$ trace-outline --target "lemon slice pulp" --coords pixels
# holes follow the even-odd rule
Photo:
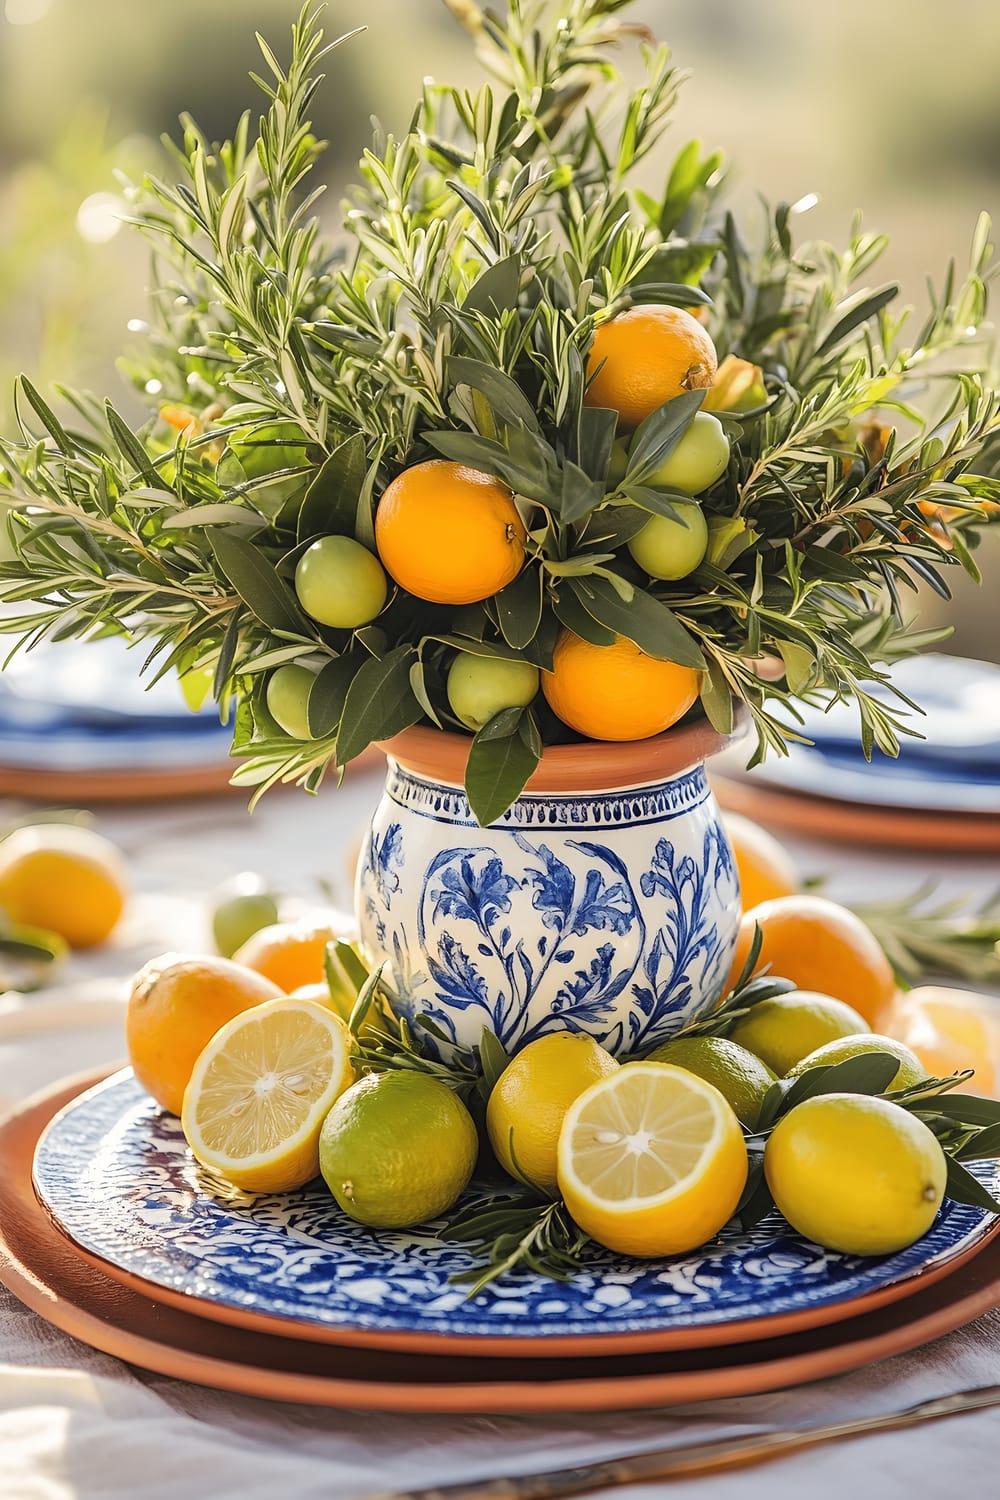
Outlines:
[[[325,1118],[336,1099],[353,1080],[350,1033],[342,1019],[318,1003],[282,997],[247,1010],[220,1028],[199,1056],[183,1099],[182,1126],[193,1155],[200,1163],[235,1186],[253,1192],[284,1191],[304,1184],[319,1173],[319,1135]]]
[[[743,1133],[735,1114],[718,1089],[683,1069],[665,1063],[628,1064],[591,1086],[571,1105],[560,1130],[557,1179],[570,1212],[577,1223],[599,1243],[628,1255],[655,1256],[692,1250],[714,1236],[734,1212],[746,1182],[748,1162]]]

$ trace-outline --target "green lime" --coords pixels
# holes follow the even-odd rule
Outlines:
[[[255,932],[278,921],[278,909],[274,896],[266,888],[259,876],[246,871],[229,882],[218,892],[212,915],[212,932],[217,949],[222,956],[230,959]]]
[[[715,483],[725,471],[729,463],[730,445],[722,425],[716,417],[706,412],[698,412],[669,456],[646,481],[649,485],[681,490],[692,495],[701,493]]]
[[[899,1061],[899,1067],[888,1087],[896,1090],[910,1087],[925,1080],[928,1076],[927,1071],[909,1048],[894,1039],[875,1033],[861,1036],[850,1036],[830,1042],[818,1048],[794,1065],[786,1076],[794,1079],[812,1067],[836,1064],[865,1053],[878,1052],[889,1053]]]
[[[776,1080],[776,1075],[760,1058],[730,1039],[713,1036],[678,1038],[662,1043],[647,1060],[672,1064],[690,1072],[716,1087],[730,1105],[740,1121],[750,1129],[755,1129],[763,1097],[768,1089]]]
[[[798,990],[785,995],[758,1002],[733,1027],[729,1038],[751,1051],[782,1077],[803,1058],[827,1043],[841,1038],[870,1032],[870,1027],[860,1014],[844,1002],[817,992]]]
[[[672,499],[670,503],[676,512],[676,519],[658,515],[652,516],[645,526],[627,544],[631,557],[654,578],[674,581],[686,577],[702,562],[707,550],[708,534],[706,519],[699,503]]]
[[[269,713],[281,729],[293,739],[306,741],[312,738],[308,720],[308,700],[317,675],[307,667],[294,663],[288,663],[277,668],[269,677],[266,689],[266,702]]]
[[[460,652],[456,656],[447,675],[447,694],[452,710],[465,726],[477,732],[496,715],[507,708],[527,706],[537,694],[539,683],[539,669],[530,663]]]
[[[478,1136],[470,1113],[449,1087],[426,1073],[399,1071],[365,1076],[338,1099],[325,1120],[320,1139],[320,1169],[338,1205],[357,1222],[380,1228],[404,1228],[432,1220],[452,1206],[467,1185],[478,1155]]]
[[[299,559],[295,574],[295,589],[302,608],[314,619],[333,628],[355,629],[375,618],[383,608],[388,594],[387,578],[378,558],[354,539],[337,534],[318,539],[311,544]]]

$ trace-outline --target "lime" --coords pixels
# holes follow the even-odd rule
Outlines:
[[[514,661],[462,652],[456,656],[449,671],[447,682],[448,699],[454,713],[468,728],[477,731],[504,709],[527,706],[536,695],[539,683],[539,669],[525,661]]]
[[[217,891],[211,922],[214,941],[220,954],[229,959],[257,931],[276,922],[279,918],[275,899],[259,876],[245,871]]]
[[[548,1193],[557,1191],[557,1152],[560,1129],[568,1107],[590,1084],[618,1070],[617,1061],[589,1035],[563,1032],[539,1038],[526,1046],[509,1064],[493,1088],[487,1107],[487,1131],[498,1162],[513,1177],[526,1180]]]
[[[776,1081],[776,1075],[761,1059],[730,1039],[712,1036],[678,1038],[662,1043],[646,1060],[667,1063],[685,1069],[715,1086],[727,1101],[743,1124],[753,1130],[756,1126],[762,1101],[769,1087]]]
[[[882,1099],[846,1093],[813,1097],[792,1109],[775,1127],[765,1149],[764,1165],[767,1184],[781,1213],[798,1232],[825,1247],[850,1254],[883,1255],[898,1251],[921,1237],[932,1225],[944,1193],[947,1171],[943,1150],[928,1126],[898,1105]]]
[[[698,503],[672,499],[671,503],[677,514],[677,519],[656,515],[628,542],[628,549],[635,561],[653,578],[672,580],[684,578],[700,564],[707,550],[708,532],[704,515]]]
[[[629,457],[628,452],[628,446],[625,440],[619,438],[614,441],[611,452],[606,473],[606,481],[609,487],[617,487],[624,478],[628,468]]]
[[[698,412],[669,456],[647,480],[650,485],[680,490],[692,495],[701,493],[717,481],[725,471],[729,463],[730,445],[722,425],[717,418],[706,412]]]
[[[889,1053],[898,1060],[899,1068],[887,1087],[896,1090],[910,1087],[925,1080],[928,1076],[927,1071],[909,1048],[889,1037],[873,1033],[865,1035],[844,1037],[821,1046],[794,1065],[785,1076],[794,1078],[813,1067],[836,1064],[865,1053],[878,1052]]]
[[[374,619],[384,607],[388,590],[386,575],[377,557],[358,542],[346,536],[327,536],[313,542],[300,558],[295,571],[295,587],[300,603],[307,614],[321,623],[335,628],[354,629]]]
[[[478,1138],[470,1113],[449,1087],[429,1075],[409,1070],[368,1075],[344,1093],[328,1114],[320,1138],[320,1170],[339,1206],[357,1222],[380,1228],[403,1228],[431,1220],[451,1207],[467,1185],[477,1158]]]
[[[289,663],[277,668],[269,677],[266,690],[266,702],[269,713],[282,730],[294,739],[304,741],[314,737],[310,733],[307,710],[309,696],[317,675],[306,667],[293,663]]]
[[[780,1076],[784,1076],[797,1062],[828,1042],[871,1031],[868,1024],[860,1014],[844,1002],[813,991],[797,990],[785,995],[758,1002],[733,1027],[729,1038],[754,1053]]]

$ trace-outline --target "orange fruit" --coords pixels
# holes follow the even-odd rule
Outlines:
[[[587,373],[589,382],[584,398],[584,404],[618,411],[621,427],[632,430],[661,405],[688,390],[712,387],[717,367],[717,354],[711,338],[699,321],[684,309],[660,305],[641,305],[624,312],[597,327],[588,357]]]
[[[892,1004],[897,989],[891,965],[870,929],[852,911],[827,899],[807,894],[793,894],[766,901],[746,911],[741,921],[728,987],[735,985],[750,951],[755,924],[760,926],[763,944],[754,973],[769,965],[771,974],[792,980],[798,989],[817,992],[842,1001],[858,1012],[875,1028],[883,1011]]]
[[[899,996],[884,1025],[887,1034],[908,1047],[931,1075],[943,1077],[973,1067],[976,1076],[960,1087],[959,1091],[996,1098],[1000,1096],[1000,1015],[994,997],[948,987],[921,986]]]
[[[526,533],[509,487],[494,477],[453,461],[438,459],[411,466],[395,478],[383,492],[375,517],[376,545],[382,564],[400,586],[419,598],[438,603],[465,604],[480,601],[500,591],[518,575],[523,564]]]
[[[124,859],[115,845],[92,830],[70,824],[43,823],[18,828],[0,842],[0,905],[13,923],[55,932],[74,948],[89,948],[107,940],[122,915],[128,890]]]
[[[743,909],[747,910],[765,901],[798,892],[801,882],[791,856],[772,834],[743,815],[727,811],[723,815],[723,823],[733,851],[739,876]]]
[[[680,719],[695,701],[700,690],[700,674],[692,669],[649,656],[627,638],[619,635],[611,645],[596,646],[565,630],[555,645],[552,670],[542,672],[542,690],[551,708],[566,725],[593,739],[619,741],[639,740],[658,734]]]
[[[129,1057],[138,1081],[162,1107],[180,1116],[184,1094],[197,1058],[218,1030],[235,1016],[283,993],[268,979],[221,957],[186,957],[169,953],[146,964],[133,978],[126,1016],[126,1038]]]
[[[233,955],[235,962],[264,976],[287,994],[306,986],[324,981],[324,956],[327,945],[346,935],[343,930],[337,930],[328,923],[302,920],[275,923],[257,930]]]

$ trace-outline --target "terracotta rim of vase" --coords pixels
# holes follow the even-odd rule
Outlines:
[[[729,734],[718,731],[704,717],[668,730],[659,735],[638,741],[590,741],[545,747],[540,763],[524,788],[529,793],[568,793],[622,788],[660,781],[681,774],[744,738],[750,717],[743,705],[735,705],[733,729]],[[440,782],[462,786],[470,742],[470,737],[418,724],[379,744],[379,748],[409,772]]]

